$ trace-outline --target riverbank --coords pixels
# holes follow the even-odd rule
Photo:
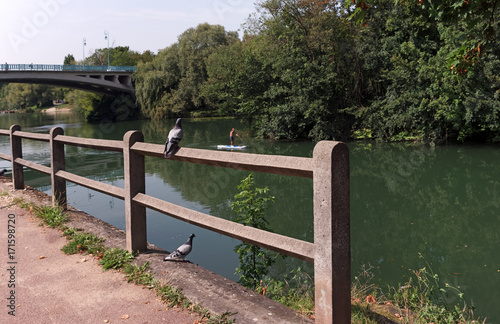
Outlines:
[[[214,314],[221,314],[226,312],[237,313],[232,317],[239,323],[313,323],[309,319],[299,316],[292,310],[286,307],[205,269],[195,264],[189,263],[164,262],[163,258],[167,252],[149,243],[147,253],[138,255],[134,261],[141,265],[149,261],[152,274],[159,280],[182,290],[183,294],[193,303],[200,304]],[[63,288],[63,282],[72,282],[80,278],[85,278],[84,282],[98,292],[103,292],[111,290],[100,284],[95,284],[93,275],[81,276],[68,273],[63,274],[58,271],[64,262],[79,266],[85,263],[85,266],[92,265],[101,272],[93,257],[79,255],[71,256],[66,256],[59,252],[60,248],[51,253],[49,258],[41,252],[29,258],[26,250],[42,242],[44,237],[51,242],[66,241],[57,230],[42,229],[38,228],[38,233],[32,231],[28,236],[33,239],[32,244],[26,245],[20,241],[17,247],[17,256],[28,260],[22,267],[26,269],[39,269],[38,261],[44,262],[46,273],[60,273],[53,277],[51,284],[41,280],[46,286],[37,288],[38,295],[43,296],[42,291],[49,291],[58,298],[74,292],[78,293],[83,300],[102,300],[102,297],[96,298],[84,294],[88,289],[81,290],[70,287]],[[118,229],[92,216],[70,207],[67,213],[69,220],[66,226],[80,228],[99,237],[106,239],[105,246],[125,248],[125,233]],[[50,196],[28,187],[23,190],[13,190],[10,178],[0,177],[0,192],[8,192],[9,196],[21,198],[36,205],[50,205]],[[28,296],[29,292],[20,296],[15,305],[21,305],[15,310],[23,311],[22,307],[30,303],[21,296]],[[23,222],[15,228],[18,233],[27,233],[27,222]],[[27,290],[32,284],[25,278],[23,272],[19,272],[18,279],[20,283],[27,283]],[[17,211],[18,219],[29,220],[30,216],[22,211]],[[51,302],[43,306],[46,312],[54,307],[62,308],[55,303]],[[55,255],[64,257],[60,262],[55,262]],[[115,296],[110,298],[119,301],[124,298]],[[71,310],[77,313],[84,311]],[[6,235],[2,234],[3,242]],[[87,262],[81,262],[85,258]]]
[[[45,109],[44,112],[48,114],[64,113],[68,113],[72,112],[72,109],[70,108],[66,108],[50,107],[52,108]]]

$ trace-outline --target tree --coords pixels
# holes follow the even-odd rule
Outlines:
[[[62,64],[67,65],[75,65],[76,60],[75,59],[73,55],[71,54],[67,54],[69,55],[66,55],[64,59],[64,63]]]
[[[353,110],[358,119],[358,128],[370,128],[378,138],[386,140],[418,139],[434,143],[439,143],[446,140],[465,140],[469,139],[500,140],[499,118],[500,104],[495,98],[500,88],[497,76],[500,68],[498,56],[492,55],[493,48],[483,53],[481,61],[476,61],[474,69],[458,78],[456,68],[452,69],[448,66],[449,56],[467,34],[465,22],[452,25],[437,21],[428,15],[425,9],[417,4],[402,6],[396,5],[388,0],[369,10],[365,18],[366,25],[363,29],[363,37],[360,47],[363,53],[364,71],[370,83],[365,84],[371,92],[369,105]]]
[[[342,13],[333,2],[287,1],[278,1],[270,0],[259,3],[259,14],[249,23],[253,27],[244,39],[242,45],[234,45],[233,49],[219,51],[210,58],[209,79],[208,84],[211,88],[221,90],[220,94],[207,95],[211,101],[217,103],[224,109],[229,108],[223,102],[227,97],[235,107],[234,111],[237,115],[251,120],[257,135],[264,137],[290,139],[303,138],[318,139],[340,139],[349,137],[353,119],[344,110],[360,102],[360,80],[358,59],[354,50],[356,46],[354,29],[342,18]]]
[[[74,95],[76,96],[75,100],[77,105],[77,111],[85,117],[88,122],[96,123],[106,121],[113,122],[136,118],[139,114],[139,110],[131,97],[127,94],[121,94],[114,97],[104,95],[91,92],[80,91],[76,91]]]
[[[448,53],[448,64],[459,76],[468,72],[481,57],[487,48],[493,48],[498,46],[498,14],[500,7],[498,0],[455,0],[451,1],[445,0],[417,0],[416,4],[424,9],[429,17],[448,26],[459,25],[463,26],[462,32],[466,35],[457,42],[455,47]],[[385,0],[353,0],[345,2],[345,7],[349,9],[354,9],[351,18],[354,18],[356,22],[366,24],[365,18],[368,12],[377,8],[385,3]],[[416,2],[394,0],[393,3],[400,6],[414,6]]]
[[[109,48],[109,61],[110,65],[119,66],[134,66],[141,61],[145,62],[150,61],[154,54],[150,51],[145,51],[142,55],[135,51],[130,50],[129,46],[117,46],[115,47]],[[103,48],[97,49],[86,59],[88,65],[99,65],[103,66],[108,64],[108,48]]]
[[[156,57],[150,62],[140,63],[134,77],[137,99],[145,116],[159,118],[177,115],[186,115],[193,111],[204,109],[209,109],[200,88],[207,78],[206,65],[205,61],[208,56],[222,47],[237,41],[237,34],[233,32],[227,32],[221,25],[210,25],[205,23],[189,29],[178,37],[178,42],[160,51]]]
[[[6,85],[4,90],[5,102],[8,109],[18,110],[19,109],[23,110],[35,106],[37,108],[46,107],[52,104],[54,97],[54,88],[50,86],[38,84],[31,84],[11,83]]]

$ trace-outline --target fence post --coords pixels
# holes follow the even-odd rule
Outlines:
[[[313,172],[314,208],[314,238],[315,250],[314,263],[315,285],[315,312],[316,323],[351,323],[351,318],[351,276],[350,233],[350,193],[349,154],[347,145],[341,142],[327,141],[321,141],[315,147],[313,153],[314,168]]]
[[[145,207],[133,202],[135,195],[139,193],[145,193],[145,171],[144,156],[139,154],[135,153],[130,149],[135,142],[143,142],[144,138],[142,133],[138,131],[128,131],[123,137],[124,145],[123,149],[124,163],[125,195],[126,236],[126,240],[127,250],[131,252],[144,251],[147,249],[147,238],[146,211]]]
[[[53,140],[56,136],[64,134],[64,130],[60,127],[55,127],[50,130],[51,170],[52,198],[52,207],[59,206],[65,210],[67,206],[66,180],[56,175],[59,170],[65,170],[65,157],[64,144],[60,142]]]
[[[24,181],[23,166],[15,162],[16,158],[22,158],[22,142],[21,137],[15,136],[14,133],[16,131],[20,131],[21,127],[15,124],[10,127],[10,138],[12,165],[12,177],[14,189],[24,189]]]

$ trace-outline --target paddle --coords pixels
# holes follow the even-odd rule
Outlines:
[[[245,146],[248,146],[244,141],[240,135],[238,136]]]

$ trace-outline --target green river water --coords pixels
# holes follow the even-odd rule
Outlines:
[[[459,288],[476,308],[476,315],[487,316],[490,323],[500,322],[500,311],[497,305],[500,300],[500,178],[500,145],[452,145],[432,147],[416,144],[392,144],[363,141],[349,143],[351,175],[351,245],[353,278],[359,273],[363,265],[372,267],[376,282],[383,287],[405,283],[413,270],[428,266],[439,275],[441,284],[448,283]],[[237,186],[249,172],[204,166],[146,157],[146,193],[182,206],[227,219],[235,217],[229,205],[237,192]],[[233,280],[238,280],[234,273],[239,261],[232,248],[240,242],[148,210],[148,241],[170,252],[185,241],[190,233],[196,234],[189,260]],[[13,124],[20,124],[23,131],[46,133],[54,126],[62,127],[66,135],[92,138],[121,140],[128,130],[142,130],[146,142],[163,144],[175,120],[89,124],[73,114],[59,113],[55,116],[46,114],[0,114],[0,128],[7,129]],[[307,179],[255,173],[257,187],[269,187],[276,201],[266,214],[275,232],[308,241],[313,239],[312,179]],[[231,119],[187,119],[183,121],[184,137],[180,147],[215,149],[217,144],[229,144],[229,132],[233,126],[249,146],[246,152],[311,157],[314,146],[311,142],[281,142],[252,139],[247,125]],[[79,175],[123,187],[123,165],[122,154],[74,147],[66,147],[66,170]],[[71,205],[118,227],[124,229],[124,202],[68,182],[68,200]],[[50,166],[48,143],[23,139],[23,158]],[[25,183],[50,194],[50,176],[25,169]],[[278,262],[272,271],[275,276],[299,267],[312,273],[312,265],[289,258]],[[1,136],[0,153],[10,153],[9,137]],[[4,168],[11,169],[9,162],[0,160],[0,169]],[[450,293],[448,300],[453,303],[458,297]]]

